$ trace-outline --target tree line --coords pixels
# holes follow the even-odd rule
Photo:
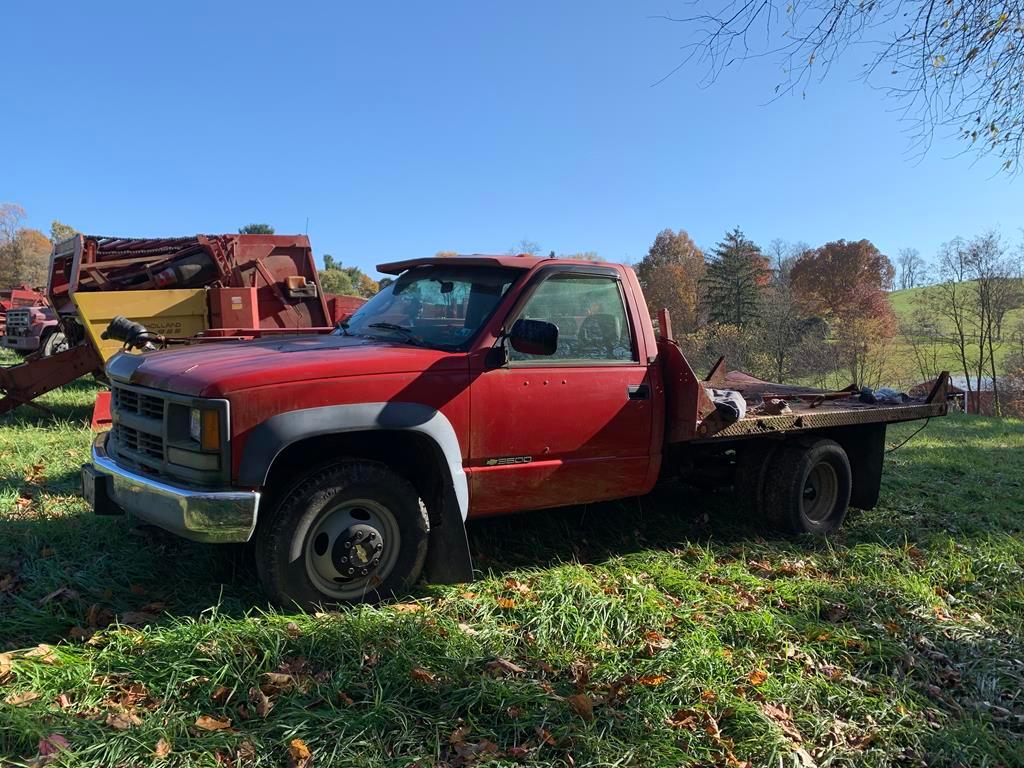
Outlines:
[[[777,382],[807,382],[827,387],[891,385],[904,388],[931,379],[946,367],[965,382],[968,393],[990,389],[994,413],[1006,411],[1024,415],[1024,315],[1015,320],[1015,311],[1024,307],[1024,242],[1013,248],[996,232],[987,232],[970,239],[956,238],[942,246],[932,266],[914,249],[901,249],[895,266],[870,240],[836,240],[817,247],[774,240],[764,250],[735,228],[705,254],[685,231],[662,230],[636,269],[654,317],[663,306],[670,310],[675,334],[687,355],[698,367],[707,368],[723,353],[732,367]],[[921,288],[911,294],[911,311],[900,318],[894,309],[890,293],[894,288]]]

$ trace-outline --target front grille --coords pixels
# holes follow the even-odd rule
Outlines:
[[[113,460],[134,472],[151,476],[171,484],[214,488],[228,486],[230,474],[229,448],[224,446],[217,457],[207,452],[205,465],[189,458],[187,452],[203,456],[198,443],[190,437],[190,409],[197,406],[197,399],[185,395],[121,383],[116,380],[111,383],[111,407],[113,426],[107,448]],[[229,424],[226,401],[209,399],[199,403],[204,407],[221,409],[220,422],[226,429]]]
[[[164,417],[164,400],[161,398],[114,386],[113,409],[122,413],[132,413],[162,421]]]
[[[15,331],[21,331],[29,328],[31,324],[30,310],[9,310],[6,315],[7,332],[13,335]]]
[[[165,449],[165,400],[160,397],[130,389],[114,384],[112,388],[112,412],[114,423],[113,433],[119,455],[144,468],[159,472],[166,458]]]
[[[118,444],[129,450],[145,454],[159,460],[164,460],[164,448],[162,438],[120,424],[116,427]]]

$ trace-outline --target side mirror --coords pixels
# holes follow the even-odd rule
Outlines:
[[[556,325],[545,321],[526,319],[519,319],[513,325],[508,335],[508,339],[513,349],[523,354],[549,356],[556,352],[558,337],[558,329]]]

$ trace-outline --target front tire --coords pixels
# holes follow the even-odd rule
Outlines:
[[[64,333],[60,331],[54,331],[47,336],[42,346],[43,352],[43,357],[49,357],[59,353],[65,351],[69,348],[69,343]]]
[[[832,440],[822,439],[806,447],[798,445],[784,446],[772,458],[765,481],[764,495],[765,511],[771,520],[790,533],[824,536],[834,533],[840,526],[847,514],[852,486],[852,474],[848,458],[842,447]]]
[[[272,515],[257,531],[255,545],[257,570],[262,585],[269,598],[279,606],[298,606],[307,609],[322,605],[374,603],[410,589],[421,573],[426,556],[429,528],[427,513],[412,484],[381,463],[354,460],[329,464],[306,473],[280,496]]]

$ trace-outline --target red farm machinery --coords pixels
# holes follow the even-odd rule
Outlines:
[[[344,297],[344,309],[330,303],[321,290],[312,251],[307,236],[229,234],[157,239],[77,235],[53,246],[46,299],[58,322],[61,344],[48,344],[49,355],[33,354],[22,364],[0,368],[0,415],[20,405],[44,406],[33,402],[37,397],[92,372],[100,372],[106,360],[122,347],[119,342],[102,338],[105,327],[117,315],[142,323],[152,332],[168,339],[244,339],[280,333],[325,333],[358,306]]]

